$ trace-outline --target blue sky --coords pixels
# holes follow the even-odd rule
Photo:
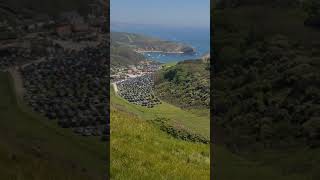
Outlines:
[[[111,22],[117,22],[137,24],[152,24],[172,26],[204,27],[209,27],[210,21],[210,0],[110,0],[111,8]]]

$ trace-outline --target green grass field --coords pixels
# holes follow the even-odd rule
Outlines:
[[[111,115],[111,179],[140,179],[144,180],[155,179],[177,179],[186,180],[201,179],[208,180],[210,177],[210,152],[209,145],[205,144],[200,144],[188,142],[176,139],[170,136],[153,125],[133,114],[112,108]]]
[[[132,113],[138,116],[143,119],[148,120],[152,120],[158,117],[162,117],[170,119],[173,126],[183,127],[191,132],[197,133],[209,139],[210,133],[210,119],[207,115],[199,116],[200,110],[199,113],[195,113],[196,110],[192,111],[186,111],[182,109],[167,103],[163,102],[159,105],[158,105],[153,108],[148,108],[132,104],[118,96],[114,92],[112,87],[111,89],[111,104],[112,104],[119,109]]]
[[[169,62],[164,64],[165,68],[167,68],[175,65],[179,62],[172,61]]]
[[[39,180],[49,179],[56,180],[71,180],[75,179],[80,180],[102,179],[106,173],[107,165],[107,146],[105,142],[101,142],[98,138],[88,137],[82,137],[73,133],[70,129],[63,129],[57,126],[56,122],[47,120],[40,116],[31,112],[22,102],[18,101],[15,95],[11,78],[8,73],[0,72],[0,164],[0,179]]]

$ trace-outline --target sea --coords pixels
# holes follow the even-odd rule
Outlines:
[[[144,56],[148,59],[157,61],[162,63],[166,63],[175,62],[192,59],[197,59],[210,52],[210,28],[200,27],[175,27],[156,25],[144,25],[113,23],[111,25],[111,31],[122,32],[135,33],[154,37],[159,38],[165,40],[173,41],[185,44],[195,48],[196,52],[193,54],[169,54],[153,52],[151,53],[144,53]]]

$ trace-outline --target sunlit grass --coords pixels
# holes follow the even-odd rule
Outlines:
[[[195,111],[197,110],[190,111],[186,111],[180,108],[164,102],[162,104],[158,105],[153,108],[148,108],[137,105],[132,104],[118,96],[116,96],[112,88],[111,93],[111,104],[122,110],[138,115],[141,119],[150,120],[154,119],[158,117],[162,117],[167,118],[171,120],[172,125],[182,126],[187,129],[191,131],[199,134],[208,138],[209,140],[210,128],[210,119],[207,115],[205,116],[199,116]]]
[[[210,176],[210,152],[209,145],[193,143],[175,139],[151,124],[134,115],[114,109],[112,109],[111,114],[111,178],[114,179],[200,179],[198,180],[204,179],[208,180]]]

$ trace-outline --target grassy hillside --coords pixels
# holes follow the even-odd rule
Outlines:
[[[141,119],[130,113],[113,108],[111,112],[111,124],[113,128],[111,130],[111,178],[116,179],[128,179],[128,177],[133,177],[130,179],[160,179],[189,179],[209,179],[209,149],[208,145],[196,144],[175,139],[169,136],[151,124]],[[279,163],[284,164],[284,163],[292,165],[286,169],[279,169],[271,166],[270,162],[256,162],[231,153],[220,145],[212,146],[215,155],[214,162],[213,177],[220,180],[239,180],[256,179],[267,180],[271,179],[278,180],[306,180],[315,177],[310,174],[309,177],[292,173],[293,169],[302,166],[287,158],[293,155],[298,155],[303,158],[302,150],[300,154],[294,153],[287,155],[284,154],[280,161],[274,161],[274,164]],[[267,155],[272,158],[272,152]],[[309,153],[306,159],[311,158]]]
[[[111,131],[111,178],[114,179],[210,179],[210,149],[208,144],[198,143],[181,140],[168,131],[166,131],[157,123],[151,123],[158,118],[168,118],[170,126],[176,129],[184,129],[188,131],[188,135],[194,133],[199,134],[209,139],[209,118],[196,115],[169,104],[164,103],[153,108],[152,109],[132,104],[123,99],[115,94],[111,88],[111,117],[110,121]]]
[[[124,111],[132,113],[143,119],[148,120],[153,120],[157,118],[166,118],[170,120],[170,124],[175,127],[185,129],[191,132],[199,134],[209,139],[210,127],[210,121],[209,117],[205,116],[200,116],[196,113],[185,111],[180,108],[164,102],[151,109],[145,107],[132,104],[125,100],[115,94],[113,90],[111,90],[111,104],[115,107]]]
[[[111,173],[112,179],[122,179],[130,177],[135,177],[133,179],[161,179],[209,179],[209,145],[200,144],[178,140],[160,130],[158,126],[152,124],[147,120],[155,116],[154,111],[148,112],[142,108],[135,107],[117,97],[112,94],[111,99]],[[310,158],[316,158],[315,153],[310,151],[305,157],[302,149],[298,151],[283,152],[280,157],[278,152],[266,152],[251,154],[254,157],[246,158],[232,153],[222,145],[218,144],[211,147],[213,151],[213,172],[212,177],[221,180],[239,180],[256,179],[267,180],[271,179],[278,180],[305,180],[316,177],[309,172],[316,172],[316,169],[311,169],[304,174],[297,174],[293,171],[298,168],[304,169],[309,166],[312,162]],[[170,112],[176,111],[176,114],[181,117],[183,112],[188,116],[192,114],[183,111],[175,109]],[[309,160],[310,164],[298,164],[302,159]],[[263,157],[264,161],[256,161],[256,159]],[[290,158],[293,156],[300,157],[295,160]],[[175,106],[170,106],[167,110],[172,108]],[[308,177],[304,175],[310,173]],[[166,116],[164,111],[162,115]],[[273,160],[277,157],[277,161]]]
[[[127,66],[128,65],[138,64],[140,61],[144,61],[145,59],[145,57],[141,54],[135,52],[131,49],[128,47],[122,46],[112,43],[111,44],[111,48],[110,59],[111,67]]]
[[[157,73],[156,85],[155,90],[157,95],[163,100],[170,103],[185,109],[203,109],[201,108],[209,109],[210,97],[210,80],[209,63],[204,62],[201,60],[189,60],[180,62],[173,66],[164,69]]]
[[[206,180],[210,178],[210,156],[209,145],[192,143],[175,139],[144,120],[141,119],[131,113],[129,113],[113,108],[111,112],[111,178],[114,179],[200,179]]]
[[[28,107],[24,106],[23,103],[16,99],[11,79],[8,73],[0,73],[0,77],[0,144],[0,179],[20,179],[33,180],[54,179],[69,180],[76,179],[78,180],[101,179],[105,176],[107,167],[106,161],[107,157],[107,148],[105,143],[93,137],[82,137],[75,134],[69,130],[57,127],[56,122],[52,122],[29,111]]]

